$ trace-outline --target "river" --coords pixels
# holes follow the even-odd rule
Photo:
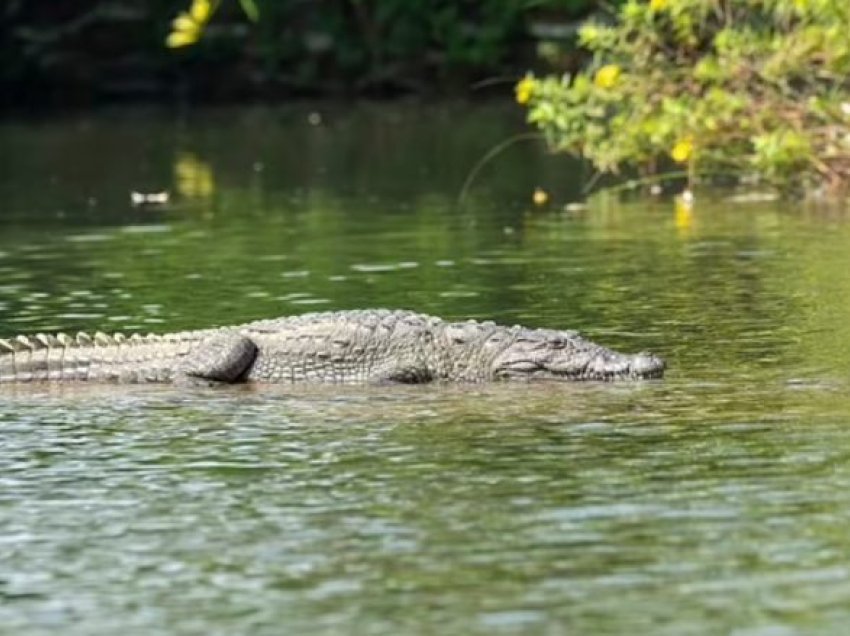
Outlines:
[[[62,330],[151,331],[196,328],[324,309],[403,307],[443,316],[577,329],[598,342],[627,351],[650,350],[668,359],[666,379],[642,383],[389,387],[239,387],[217,390],[134,387],[25,386],[0,388],[0,634],[145,634],[733,634],[737,636],[844,634],[850,617],[850,381],[850,221],[841,209],[787,201],[747,202],[699,192],[694,210],[676,210],[670,198],[594,199],[587,208],[565,210],[589,175],[580,165],[549,156],[535,142],[516,143],[483,167],[458,201],[467,175],[492,146],[524,130],[514,111],[484,104],[363,105],[221,110],[176,115],[151,109],[0,123],[0,335]],[[166,206],[132,207],[130,191],[172,193]],[[530,203],[537,185],[552,194],[546,207]]]

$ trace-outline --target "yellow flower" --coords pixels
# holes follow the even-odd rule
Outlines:
[[[692,139],[688,138],[678,140],[670,151],[670,155],[675,162],[680,163],[685,163],[693,156],[694,146]]]
[[[534,191],[532,196],[532,200],[535,205],[539,206],[543,206],[547,204],[549,200],[549,195],[546,191],[539,187],[537,187]]]
[[[167,36],[166,45],[170,48],[178,48],[196,43],[200,38],[204,27],[209,20],[212,12],[212,6],[210,0],[193,0],[189,12],[182,12],[172,21],[172,32]]]
[[[210,0],[193,0],[190,10],[191,18],[200,25],[202,25],[209,20],[211,14],[212,8]]]
[[[529,74],[517,83],[515,87],[515,97],[518,104],[523,105],[529,102],[534,91],[535,83],[533,76]]]
[[[619,66],[613,64],[609,64],[600,68],[596,73],[594,79],[594,83],[597,87],[605,89],[613,87],[617,82],[621,74],[621,70]]]
[[[650,8],[652,12],[659,12],[664,10],[669,5],[669,0],[650,0]]]
[[[191,30],[175,30],[169,34],[166,41],[166,45],[170,48],[177,48],[190,45],[196,43],[200,36],[200,29],[193,29]]]
[[[181,12],[172,22],[172,29],[176,32],[187,32],[199,29],[199,25],[187,12]]]

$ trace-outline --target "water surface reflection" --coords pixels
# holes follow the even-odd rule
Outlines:
[[[518,148],[486,172],[463,207],[455,204],[459,183],[476,158],[517,124],[509,113],[438,109],[417,125],[416,110],[389,113],[368,109],[334,116],[319,130],[292,114],[213,114],[176,127],[170,120],[130,117],[0,128],[0,143],[17,157],[0,176],[0,192],[8,204],[0,218],[0,334],[105,329],[156,331],[230,323],[315,309],[375,306],[408,307],[452,318],[475,317],[540,326],[574,327],[617,349],[658,351],[671,362],[665,381],[629,384],[305,388],[267,387],[207,391],[152,387],[7,387],[0,396],[0,624],[11,633],[301,633],[723,633],[746,634],[843,633],[850,598],[848,418],[848,283],[845,276],[850,227],[845,217],[779,204],[743,206],[705,200],[684,220],[667,203],[596,205],[579,212],[528,208],[527,194],[543,181],[559,201],[575,197],[578,184],[550,185],[563,174],[532,148]],[[132,209],[126,195],[137,187],[177,187],[170,208]]]

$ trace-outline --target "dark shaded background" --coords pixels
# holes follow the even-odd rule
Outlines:
[[[235,0],[222,0],[199,44],[173,51],[163,45],[173,17],[189,8],[190,0],[85,0],[45,2],[5,0],[0,18],[0,106],[6,109],[77,107],[104,102],[181,100],[234,101],[267,98],[367,95],[384,97],[402,94],[435,95],[471,93],[484,95],[496,88],[502,91],[529,67],[563,68],[575,66],[574,39],[576,26],[598,6],[593,0],[257,0],[261,20],[251,24]]]

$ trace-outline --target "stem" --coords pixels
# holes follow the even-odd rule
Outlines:
[[[531,140],[540,140],[545,138],[541,133],[522,133],[509,138],[505,140],[493,147],[480,159],[475,164],[468,174],[459,193],[457,201],[459,205],[463,202],[473,181],[482,168],[492,159],[509,147],[517,142]]]

